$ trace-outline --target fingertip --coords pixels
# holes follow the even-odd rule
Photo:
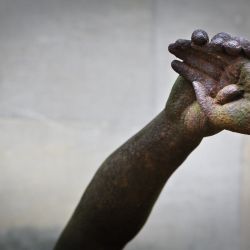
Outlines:
[[[225,32],[221,32],[217,34],[211,39],[211,43],[212,42],[217,39],[219,38],[223,40],[223,42],[227,41],[232,39],[231,35]]]
[[[175,43],[176,48],[178,49],[185,50],[191,47],[191,42],[190,40],[182,39],[178,39]]]
[[[192,83],[193,87],[197,90],[201,88],[201,85],[200,87],[201,83],[197,81],[193,81]]]
[[[213,39],[210,43],[210,46],[214,48],[214,49],[218,51],[222,51],[223,49],[223,45],[224,41],[223,38],[219,37],[215,38],[217,39]]]
[[[180,69],[182,62],[177,60],[173,60],[171,63],[171,67],[174,68],[172,69],[178,73],[180,73]]]
[[[175,47],[175,43],[171,43],[170,45],[169,43],[168,50],[171,54],[172,53],[174,52]]]
[[[242,98],[244,94],[244,90],[238,85],[234,84],[230,84],[222,89],[218,92],[215,99],[217,104],[223,105],[229,102],[235,101],[236,100]]]
[[[249,58],[250,58],[250,41],[245,38],[240,36],[235,36],[237,37],[233,37],[231,40],[237,41],[238,43],[241,47],[241,51],[243,51],[244,55]]]
[[[197,73],[194,69],[189,66],[184,62],[176,60],[173,60],[171,64],[173,70],[180,75],[190,82],[194,81],[194,80],[198,79],[199,75],[197,75]]]
[[[238,41],[242,48],[250,46],[250,43],[246,38],[238,36],[239,37],[233,37],[232,41],[233,40],[234,40]]]
[[[183,39],[180,39],[176,40],[176,42],[169,44],[168,49],[169,52],[173,54],[178,50],[178,51],[187,49],[191,47],[191,42],[192,41]]]
[[[178,45],[185,45],[189,43],[190,43],[190,41],[185,39],[178,39],[178,41],[177,39],[175,43]]]
[[[219,37],[218,37],[215,39],[211,40],[211,43],[218,45],[221,45],[225,42],[223,38]]]
[[[229,36],[229,34],[224,32],[221,32],[217,34],[211,39],[211,41],[209,45],[215,50],[219,52],[223,51],[223,44],[229,40],[233,39],[232,38],[230,34]]]
[[[171,67],[175,70],[179,62],[178,60],[173,60],[171,63]]]
[[[238,55],[241,51],[242,48],[238,41],[234,40],[228,40],[230,41],[226,41],[223,45],[224,48],[227,54],[234,56]]]
[[[223,45],[224,41],[220,38],[218,38],[212,42],[209,43],[209,48],[213,49],[212,50],[212,51],[217,52],[222,52],[223,50]]]
[[[191,41],[195,44],[200,46],[204,45],[208,43],[209,39],[207,32],[201,29],[198,29],[194,31],[191,36]]]

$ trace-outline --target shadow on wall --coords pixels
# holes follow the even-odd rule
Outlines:
[[[21,228],[23,229],[19,229],[9,230],[8,232],[0,234],[0,249],[3,250],[12,250],[16,249],[21,250],[49,250],[53,249],[53,247],[57,238],[58,238],[59,230],[54,229],[44,230],[39,230],[32,228]]]

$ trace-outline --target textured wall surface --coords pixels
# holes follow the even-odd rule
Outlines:
[[[204,28],[211,34],[223,31],[250,37],[249,1],[205,1],[191,0],[187,1],[139,0],[0,0],[0,184],[0,197],[1,201],[0,218],[0,248],[4,250],[9,249],[21,249],[20,245],[25,249],[50,249],[57,236],[67,222],[86,186],[101,163],[111,152],[148,122],[163,108],[172,85],[177,75],[171,70],[170,63],[173,58],[167,51],[168,44],[179,38],[189,38],[192,31],[197,28]],[[164,189],[146,225],[138,236],[125,248],[129,250],[139,249],[200,250],[237,250],[247,245],[240,243],[248,238],[240,235],[248,235],[249,231],[242,224],[241,209],[246,203],[241,201],[242,184],[245,195],[248,188],[242,174],[250,160],[245,160],[244,170],[242,165],[243,150],[247,156],[247,143],[243,143],[244,136],[223,131],[220,135],[205,139],[200,146],[174,175]]]
[[[241,203],[241,243],[242,241],[241,248],[245,250],[250,249],[250,218],[249,214],[250,208],[250,169],[249,165],[250,161],[250,138],[249,136],[245,138],[244,143],[244,148],[242,176],[241,180],[242,182],[241,188],[242,186],[241,193],[241,197],[240,195]]]

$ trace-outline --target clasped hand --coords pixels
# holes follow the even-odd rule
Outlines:
[[[246,134],[250,134],[250,60],[247,58],[250,57],[250,42],[243,38],[239,37],[233,37],[226,33],[220,33],[214,36],[210,42],[207,33],[202,30],[197,30],[193,32],[191,40],[185,40],[179,39],[174,43],[169,45],[169,51],[183,61],[174,60],[172,63],[172,68],[183,77],[192,83],[198,104],[210,123],[210,126],[219,131],[225,129],[236,132]]]

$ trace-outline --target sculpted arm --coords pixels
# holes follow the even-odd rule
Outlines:
[[[195,92],[189,79],[181,70],[177,71],[188,79],[179,77],[174,85],[164,110],[150,123],[108,157],[100,167],[82,197],[73,215],[58,241],[55,250],[118,250],[123,248],[139,231],[146,221],[165,183],[172,174],[199,144],[204,136],[215,134],[221,130],[208,120],[201,107],[196,100]],[[191,48],[191,41],[183,40],[174,45],[170,46],[170,51],[182,56],[195,65],[199,64],[196,59],[196,51],[192,49],[185,54],[186,48]],[[208,87],[208,93],[217,93],[217,81],[210,81]],[[197,41],[203,44],[208,38]],[[216,77],[216,72],[209,72]],[[210,64],[209,59],[206,63]]]
[[[195,135],[187,130],[183,122],[183,118],[188,106],[196,99],[191,84],[187,81],[180,77],[176,82],[165,109],[151,122],[112,154],[108,157],[99,169],[86,190],[66,228],[63,232],[55,248],[57,250],[76,250],[91,249],[96,250],[100,249],[115,250],[122,249],[138,232],[144,224],[158,196],[167,180],[171,175],[201,141],[203,131],[199,130]]]

